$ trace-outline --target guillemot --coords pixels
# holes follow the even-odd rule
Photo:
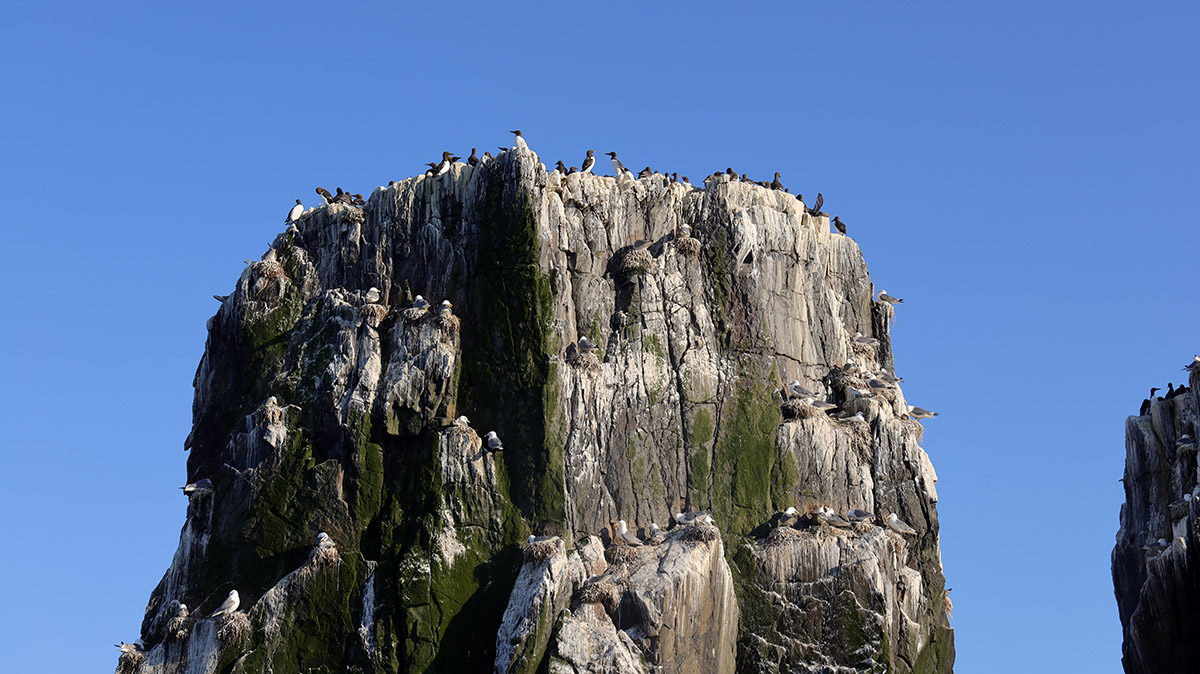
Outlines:
[[[450,166],[452,163],[452,153],[444,150],[442,160],[433,170],[435,177],[440,176],[449,171]]]
[[[844,235],[847,231],[845,223],[843,223],[837,215],[833,219],[832,223],[838,232]]]
[[[582,164],[579,172],[586,173],[590,173],[595,163],[594,150],[587,150],[587,155]]]
[[[770,187],[775,190],[779,190],[783,189],[783,186],[779,179],[780,177],[780,173],[775,171],[773,181],[771,182]]]
[[[320,195],[326,205],[330,204],[333,199],[333,195],[329,193],[329,191],[322,187],[317,187],[315,190],[318,195]]]
[[[516,135],[515,136],[514,147],[520,149],[525,150],[529,150],[528,146],[526,142],[523,138],[520,130],[514,130],[510,132]]]
[[[611,165],[618,178],[626,176],[633,178],[633,173],[626,169],[623,165],[617,158],[617,154],[614,150],[613,152],[604,153],[611,157]]]
[[[470,155],[467,160],[467,164],[472,167],[476,166],[480,163],[480,159],[476,155],[476,151],[477,149],[473,147]]]
[[[559,161],[558,159],[555,170],[559,172],[560,174],[565,175],[568,173],[569,170],[560,159]]]
[[[297,199],[295,204],[289,211],[284,224],[288,224],[294,221],[302,214],[304,209],[301,200]]]

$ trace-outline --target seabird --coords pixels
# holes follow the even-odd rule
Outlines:
[[[417,309],[428,309],[429,304],[421,295],[417,295],[414,299],[413,303],[412,308]]]
[[[454,420],[453,425],[458,428],[469,428],[469,420],[464,414]]]
[[[699,511],[697,512],[684,513],[680,512],[674,514],[673,518],[678,524],[685,525],[691,525],[700,521],[711,520],[711,518],[707,512],[708,511]]]
[[[1143,549],[1148,556],[1156,555],[1164,550],[1168,547],[1167,541],[1163,538],[1158,538],[1158,539],[1148,544],[1143,546]]]
[[[594,344],[586,335],[579,338],[577,343],[577,347],[580,352],[585,354],[598,349],[598,345]]]
[[[878,301],[885,302],[890,304],[901,303],[905,300],[888,295],[885,290],[880,290],[879,295]]]
[[[635,535],[629,531],[626,521],[622,519],[618,521],[618,534],[621,540],[631,547],[638,547],[642,546],[642,541]]]
[[[637,178],[639,180],[649,177],[654,174],[653,173],[650,167],[646,166],[643,170],[638,173]]]
[[[516,134],[515,135],[514,147],[524,150],[529,150],[528,146],[526,142],[523,138],[520,130],[514,130],[510,133]]]
[[[1176,446],[1183,446],[1195,444],[1195,440],[1192,439],[1190,435],[1185,433],[1178,438],[1176,442]]]
[[[611,165],[618,178],[625,176],[633,177],[632,172],[625,168],[621,162],[617,159],[617,154],[614,150],[613,152],[604,153],[611,157]]]
[[[490,152],[485,151],[485,152],[482,159],[481,158],[481,162],[485,164],[493,159],[492,154],[491,156]]]
[[[857,331],[852,341],[868,345],[874,346],[880,343],[878,339],[873,337],[869,337],[860,332]]]
[[[847,412],[837,418],[841,421],[849,422],[854,421],[860,421],[864,422],[866,421],[861,411],[851,415]]]
[[[852,522],[870,522],[876,517],[872,513],[859,509],[855,508],[848,511],[846,517]]]
[[[580,171],[582,173],[590,173],[595,165],[594,150],[587,150],[587,155],[583,161]]]
[[[333,203],[340,203],[349,205],[352,201],[351,194],[343,192],[342,188],[338,187],[336,189],[336,194],[333,199]]]
[[[452,314],[452,310],[453,304],[448,300],[443,300],[440,306],[439,310],[439,314],[443,316],[447,316]]]
[[[812,208],[808,208],[808,213],[813,216],[816,217],[820,215],[823,204],[823,195],[819,193]]]
[[[479,165],[480,161],[476,154],[477,149],[473,147],[471,153],[467,159],[467,164],[473,167]]]
[[[691,234],[691,226],[686,223],[680,225],[679,230],[680,238],[689,238]]]
[[[191,483],[179,488],[188,496],[196,492],[207,493],[214,489],[210,478],[204,478],[193,483]]]
[[[832,223],[838,232],[844,235],[847,231],[845,223],[843,223],[837,215],[833,219]]]
[[[1195,373],[1200,372],[1200,355],[1195,355],[1193,361],[1182,369],[1191,373]]]
[[[649,526],[650,532],[649,540],[656,544],[661,544],[665,539],[666,535],[666,531],[659,528],[657,524],[652,522]]]
[[[443,152],[443,156],[442,160],[434,169],[434,177],[440,176],[448,172],[452,163],[453,163],[451,152]]]
[[[771,182],[770,187],[775,190],[782,190],[783,186],[779,179],[780,177],[780,173],[775,171],[773,181]]]
[[[561,160],[558,160],[556,166],[555,170],[559,172],[560,174],[565,175],[568,173],[568,169]]]
[[[489,431],[486,437],[487,445],[488,449],[493,452],[498,452],[503,450],[503,446],[495,431]]]
[[[837,404],[830,403],[823,401],[817,401],[810,403],[812,407],[819,411],[826,412],[833,409],[837,408]]]
[[[373,286],[367,291],[364,297],[365,301],[369,303],[373,303],[378,302],[381,296],[379,289]]]
[[[908,415],[914,419],[918,420],[936,417],[939,413],[929,411],[919,407],[910,405],[908,408]]]
[[[240,604],[240,599],[237,590],[231,590],[225,601],[217,609],[210,617],[217,617],[215,616],[230,614],[236,611]]]
[[[890,384],[896,384],[902,382],[904,378],[897,377],[891,374],[885,373],[876,376],[878,378]]]
[[[894,386],[877,378],[873,377],[867,381],[867,385],[871,390],[876,391],[895,388]]]
[[[574,173],[579,172],[579,168],[574,166],[571,166],[568,171],[568,175]]]
[[[132,643],[121,642],[114,646],[118,648],[122,653],[127,654],[144,651],[144,645],[143,640],[139,639]]]
[[[691,184],[688,177],[684,175],[681,179],[681,182],[690,186]]]
[[[332,203],[333,195],[327,190],[322,187],[317,187],[315,191],[320,195],[326,205]]]
[[[804,398],[805,397],[815,397],[816,394],[801,385],[801,383],[797,380],[793,380],[789,385],[788,389],[791,396]]]
[[[890,513],[886,519],[886,525],[897,533],[909,535],[918,533],[911,526],[899,519],[896,513]]]
[[[847,519],[838,514],[830,507],[823,506],[818,508],[817,515],[818,520],[825,524],[840,528],[847,528],[851,525]]]
[[[556,535],[536,536],[532,534],[528,536],[528,542],[530,546],[535,543],[551,541],[560,537]]]
[[[297,199],[295,204],[289,211],[284,224],[289,224],[300,217],[304,210],[301,199]]]
[[[1139,416],[1144,416],[1148,414],[1150,410],[1151,406],[1151,399],[1147,398],[1143,402],[1140,407],[1139,412]]]
[[[317,536],[315,544],[318,549],[327,549],[336,547],[336,543],[326,532],[320,532]]]
[[[798,520],[798,515],[797,510],[794,506],[787,508],[784,512],[778,513],[775,524],[777,528],[789,527],[795,525]]]

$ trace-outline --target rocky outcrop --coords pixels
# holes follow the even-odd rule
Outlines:
[[[1126,419],[1126,466],[1123,480],[1126,497],[1120,513],[1120,527],[1112,556],[1112,569],[1119,614],[1123,629],[1123,662],[1126,673],[1135,674],[1179,673],[1200,671],[1200,648],[1193,636],[1200,628],[1200,556],[1200,508],[1200,484],[1197,472],[1197,436],[1200,399],[1196,392],[1200,379],[1193,373],[1186,393],[1169,399],[1155,398],[1146,414]]]
[[[899,388],[867,394],[865,372],[891,372],[890,305],[876,302],[861,251],[789,194],[715,176],[701,189],[654,176],[639,181],[546,171],[533,152],[513,150],[478,168],[456,164],[442,177],[421,176],[376,189],[364,207],[325,205],[302,215],[242,276],[213,319],[195,382],[194,426],[187,440],[189,478],[213,483],[193,493],[178,552],[150,601],[141,631],[147,647],[140,671],[224,671],[233,666],[275,671],[594,671],[603,662],[608,671],[951,671],[954,639],[944,615],[934,473]],[[874,525],[837,535],[813,526],[776,545],[764,525],[778,509],[819,505],[897,513],[918,531],[904,541]],[[613,540],[616,519],[645,536],[677,511],[711,510],[716,524],[679,527],[662,543],[604,562],[590,536]],[[232,588],[243,597],[238,613],[172,630],[181,603],[206,616]],[[794,378],[856,419],[838,421],[781,391]],[[315,535],[323,530],[336,542],[336,562],[312,569]],[[530,533],[560,535],[560,541],[531,562],[524,538]],[[497,430],[504,451],[488,452],[480,436]],[[410,309],[417,293],[433,302],[430,309]],[[599,345],[593,354],[578,349],[582,336]]]

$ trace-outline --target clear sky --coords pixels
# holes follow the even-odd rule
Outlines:
[[[926,424],[925,445],[939,473],[943,561],[954,601],[959,672],[1119,672],[1120,631],[1108,568],[1122,494],[1123,424],[1151,387],[1184,379],[1180,369],[1200,348],[1196,295],[1199,11],[1195,2],[1003,2],[571,3],[507,9],[488,3],[139,3],[25,2],[6,5],[0,53],[0,182],[5,188],[2,282],[8,293],[0,331],[0,511],[5,525],[0,570],[8,610],[0,612],[0,638],[7,671],[112,671],[117,640],[135,640],[147,598],[171,560],[187,505],[181,494],[194,374],[217,295],[230,292],[246,258],[259,258],[297,197],[313,206],[317,184],[362,192],[418,172],[443,151],[495,150],[518,127],[545,162],[579,163],[586,149],[615,150],[634,171],[645,165],[696,177],[729,166],[763,180],[777,170],[793,192],[824,193],[826,209],[842,217],[863,249],[876,285],[904,298],[894,328],[897,369],[910,402],[943,413]]]

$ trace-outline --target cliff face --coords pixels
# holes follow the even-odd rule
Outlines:
[[[1196,442],[1200,401],[1195,390],[1200,378],[1192,373],[1187,393],[1167,400],[1154,399],[1147,414],[1126,419],[1126,466],[1123,480],[1126,497],[1120,513],[1120,527],[1111,560],[1116,597],[1123,630],[1123,662],[1126,673],[1181,673],[1200,671],[1200,645],[1194,636],[1200,628],[1200,559],[1198,555],[1200,516]]]
[[[309,212],[278,237],[262,260],[249,265],[213,319],[195,382],[194,427],[187,440],[189,480],[211,479],[213,488],[192,492],[178,553],[150,600],[142,629],[147,651],[122,656],[119,672],[476,671],[949,672],[954,640],[945,615],[933,470],[899,388],[859,397],[862,375],[840,368],[851,356],[876,372],[891,371],[890,306],[874,303],[866,265],[855,243],[809,215],[792,195],[722,178],[700,189],[654,177],[638,181],[545,171],[532,151],[511,151],[479,168],[456,164],[446,176],[413,178],[374,191],[364,209],[332,204]],[[807,512],[820,505],[897,514],[918,531],[906,537],[875,525],[773,530],[765,523],[788,505]],[[674,512],[710,509],[715,523],[672,528],[660,546],[612,546],[616,519],[645,537],[652,522],[665,528]],[[779,396],[782,383],[795,379],[864,419],[839,422]],[[233,588],[242,605],[233,615],[206,618]],[[482,435],[497,430],[505,450],[488,453]],[[434,303],[428,312],[408,308],[415,293]],[[575,345],[585,335],[600,349],[581,355]],[[329,533],[337,547],[313,547],[319,531]],[[879,338],[878,346],[851,340],[856,331]],[[453,302],[453,317],[438,313],[442,297]],[[525,545],[530,532],[560,537]]]

